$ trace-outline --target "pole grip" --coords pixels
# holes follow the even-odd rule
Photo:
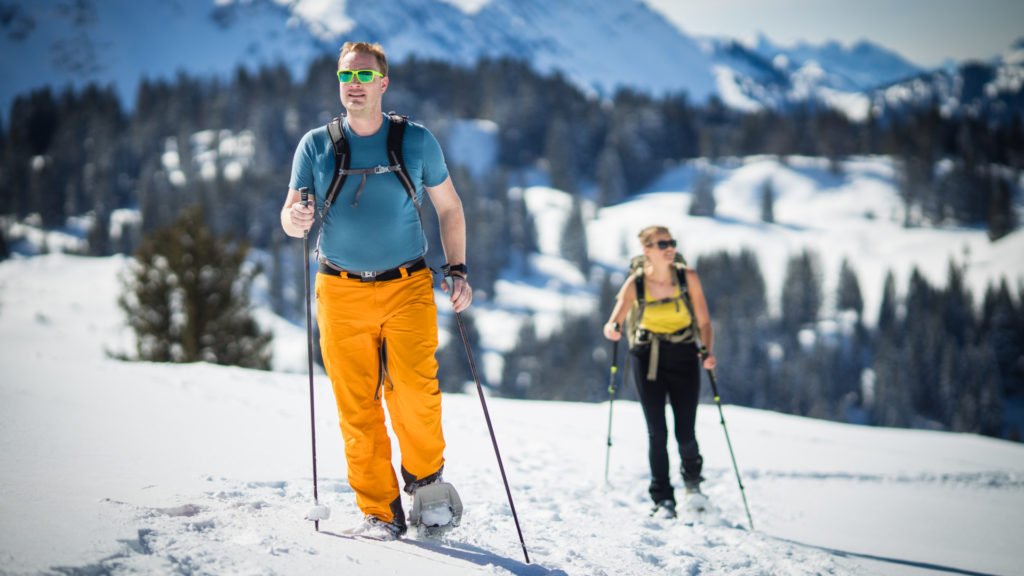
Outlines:
[[[303,187],[298,190],[300,194],[300,201],[302,206],[305,207],[309,206],[309,187]],[[304,238],[308,237],[309,231],[308,229],[304,231]],[[306,257],[308,260],[308,248],[306,251]]]

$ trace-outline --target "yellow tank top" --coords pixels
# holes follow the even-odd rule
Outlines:
[[[640,323],[641,328],[653,333],[672,334],[690,326],[692,322],[690,313],[682,299],[678,284],[675,288],[675,293],[672,298],[656,300],[650,298],[646,290],[644,296],[645,306]]]

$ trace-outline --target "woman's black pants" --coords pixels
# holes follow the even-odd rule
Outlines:
[[[649,461],[651,472],[650,495],[653,501],[675,500],[669,472],[669,460],[667,448],[668,432],[665,407],[667,399],[673,410],[674,432],[680,453],[682,477],[686,485],[698,485],[701,480],[702,460],[695,434],[695,422],[700,390],[700,369],[698,351],[693,343],[672,343],[661,340],[656,380],[647,380],[650,351],[650,346],[637,347],[631,352],[634,356],[635,380],[638,384],[639,397],[648,429],[649,443]]]

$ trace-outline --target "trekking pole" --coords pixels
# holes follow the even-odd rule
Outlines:
[[[461,337],[466,351],[471,372],[474,379],[494,450],[517,531],[526,563],[530,563],[528,554],[510,489],[484,395],[466,330],[460,312],[456,311],[455,314]],[[447,268],[445,268],[445,277],[449,276]],[[447,284],[446,278],[441,281]],[[454,280],[451,288],[454,290]]]
[[[751,531],[753,531],[754,527],[744,488],[725,421],[724,414],[717,386],[717,379],[713,369],[706,369],[712,386],[713,398],[717,406],[721,423],[725,436],[733,467],[741,494]],[[693,323],[694,331],[694,342],[699,352],[699,361],[703,364],[703,358],[706,357],[708,351],[701,338],[698,323]],[[688,298],[683,298],[684,303],[692,319],[696,318],[692,304]]]
[[[306,515],[306,520],[314,520],[315,530],[319,532],[319,520],[329,518],[329,508],[320,505],[318,499],[315,417],[314,394],[313,359],[313,341],[311,317],[310,268],[308,253],[308,236],[309,230],[305,230],[303,236],[303,256],[305,276],[305,296],[307,339],[307,351],[308,367],[311,433],[312,443],[312,460],[314,507]],[[299,189],[303,206],[309,206],[308,188],[304,187]]]
[[[724,432],[732,463],[739,487],[751,530],[754,530],[752,518],[745,493],[744,486],[742,482],[726,424],[719,393],[717,387],[717,381],[715,373],[713,369],[705,369],[708,375],[712,386],[714,400],[718,408],[720,419]],[[706,355],[708,349],[698,342],[701,358]]]
[[[605,482],[608,483],[608,478],[610,455],[610,449],[612,445],[612,413],[615,391],[614,380],[617,369],[617,357],[618,341],[614,341],[613,344],[612,360],[610,368],[609,384],[608,388],[609,396],[609,405],[608,428],[605,469]],[[616,324],[616,330],[619,328]]]

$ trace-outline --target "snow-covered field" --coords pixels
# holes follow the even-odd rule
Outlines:
[[[609,485],[603,481],[608,405],[525,402],[491,398],[488,402],[532,563],[524,561],[479,404],[475,395],[447,395],[444,406],[448,444],[446,478],[459,488],[467,508],[462,525],[444,542],[411,538],[389,543],[348,540],[338,534],[361,520],[346,475],[337,421],[326,379],[318,375],[316,400],[321,501],[333,510],[318,535],[302,516],[312,503],[307,384],[304,374],[267,373],[207,365],[161,365],[108,360],[104,350],[120,350],[128,340],[115,302],[121,258],[91,259],[53,255],[0,262],[0,574],[133,574],[458,574],[1017,574],[1024,561],[1018,538],[1024,529],[1024,446],[969,435],[858,427],[724,406],[756,529],[749,529],[715,407],[701,406],[697,430],[706,459],[707,491],[719,510],[703,525],[647,519],[645,431],[638,405],[616,401]],[[303,338],[301,328],[286,338]]]

